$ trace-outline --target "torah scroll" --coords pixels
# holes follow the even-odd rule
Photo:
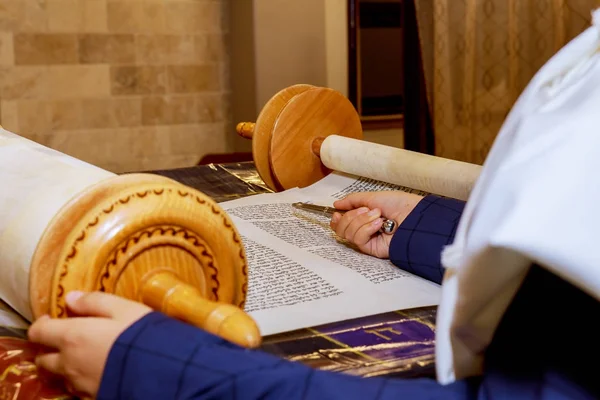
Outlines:
[[[67,317],[64,295],[71,290],[104,291],[145,303],[174,317],[182,319],[239,344],[254,347],[261,341],[255,322],[242,311],[247,292],[247,264],[244,249],[238,232],[226,213],[214,202],[204,194],[163,177],[147,174],[117,175],[43,146],[0,128],[0,275],[0,297],[29,321],[48,313],[54,317]]]
[[[481,166],[393,147],[376,144],[363,140],[362,123],[353,105],[344,95],[332,89],[305,85],[294,85],[280,91],[265,104],[255,123],[241,121],[236,128],[239,135],[252,141],[253,158],[260,176],[269,187],[276,191],[306,187],[322,179],[333,171],[346,173],[462,200],[468,199],[481,171]]]

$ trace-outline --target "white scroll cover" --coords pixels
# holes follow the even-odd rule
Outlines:
[[[30,322],[33,318],[29,296],[29,277],[30,265],[37,245],[49,223],[71,199],[89,187],[105,179],[112,178],[113,174],[9,132],[0,127],[0,299],[8,304]]]
[[[437,321],[437,379],[444,384],[482,373],[483,353],[490,343],[501,318],[521,285],[531,265],[536,263],[600,300],[600,180],[597,176],[600,172],[600,9],[593,13],[593,25],[567,45],[542,67],[522,94],[501,129],[466,206],[453,244],[444,249],[441,262],[447,269]]]

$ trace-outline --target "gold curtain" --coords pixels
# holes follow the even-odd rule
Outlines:
[[[590,25],[592,10],[600,6],[600,0],[415,0],[427,91],[433,121],[436,155],[474,163],[483,162],[505,118],[520,94],[538,69],[563,46]]]

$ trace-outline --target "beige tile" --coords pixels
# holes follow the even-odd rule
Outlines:
[[[221,94],[203,94],[199,95],[188,95],[154,96],[142,99],[142,125],[184,125],[188,124],[222,122],[227,119],[228,106],[227,97]]]
[[[0,126],[7,130],[15,133],[19,132],[18,113],[18,101],[14,101],[0,100]]]
[[[138,127],[142,125],[142,99],[138,97],[134,97],[132,98],[117,98],[112,100],[116,126],[121,127]]]
[[[119,165],[118,173],[124,173],[137,172],[144,171],[143,167],[144,163],[143,158],[132,158],[128,160]]]
[[[169,102],[169,99],[164,96],[143,97],[142,104],[142,125],[169,125],[173,123],[173,119],[172,115],[171,106]]]
[[[55,99],[83,98],[108,97],[110,93],[110,77],[108,65],[80,65],[76,66],[60,66],[48,67],[49,97]]]
[[[68,64],[74,64],[78,62],[77,40],[77,36],[73,34],[15,34],[14,41],[15,65],[45,65]]]
[[[34,141],[37,143],[42,145],[43,146],[49,147],[48,144],[52,135],[51,132],[50,134],[42,135],[35,135],[35,137],[29,137],[29,139]]]
[[[112,95],[140,94],[139,85],[139,71],[141,67],[127,66],[121,67],[110,67],[110,91]]]
[[[22,15],[20,19],[20,23],[19,32],[28,32],[43,33],[48,30],[48,19],[47,6],[48,2],[53,0],[21,0],[22,4]]]
[[[107,18],[108,30],[112,33],[138,33],[142,31],[142,19],[143,1],[137,0],[107,0]]]
[[[140,12],[140,31],[148,33],[166,33],[166,6],[168,7],[163,0],[147,0],[141,5]]]
[[[129,66],[122,66],[114,67],[113,65],[110,69],[111,95],[124,95],[141,94],[139,82],[139,70],[143,67]]]
[[[95,165],[105,170],[113,173],[116,174],[127,172],[130,172],[128,171],[124,171],[119,169],[120,165],[119,164],[108,161],[106,162],[98,163]]]
[[[32,66],[19,66],[0,69],[0,95],[4,100],[46,98],[48,91],[48,72],[46,67]]]
[[[96,32],[100,33],[107,32],[108,28],[107,15],[107,0],[83,0],[83,32]]]
[[[111,144],[105,139],[106,133],[102,130],[75,130],[71,131],[57,131],[52,133],[52,135],[48,135],[46,144],[47,146],[91,164],[100,166],[103,161],[110,159],[110,150]]]
[[[51,32],[80,32],[83,30],[84,22],[84,13],[83,2],[88,0],[50,0],[46,3],[48,19],[48,30]]]
[[[196,100],[196,104],[198,116],[198,122],[217,122],[222,121],[226,118],[224,114],[226,105],[222,95],[218,94],[206,94],[197,96]]]
[[[174,96],[169,98],[168,107],[172,123],[176,125],[194,123],[199,121],[199,115],[197,107],[197,102],[195,96]]]
[[[68,154],[97,166],[117,173],[133,171],[139,170],[141,163],[134,154],[136,148],[132,147],[136,139],[140,137],[142,133],[135,128],[126,130],[120,129],[100,129],[58,132],[52,142],[53,147]]]
[[[71,100],[55,100],[50,103],[50,116],[52,129],[53,131],[60,130],[75,130],[84,128],[82,117],[82,110],[81,101],[77,99],[73,99]]]
[[[221,85],[221,90],[225,92],[230,92],[232,87],[231,76],[231,68],[229,63],[220,63],[217,67],[219,71],[219,81]]]
[[[192,155],[198,160],[206,154],[213,153],[221,153],[226,151],[226,141],[224,129],[224,124],[220,123],[212,124],[200,124],[159,127],[159,134],[168,136],[170,154],[173,156],[182,155]]]
[[[187,34],[206,32],[222,32],[223,15],[220,2],[216,1],[171,0],[168,5],[166,11],[166,26],[168,31],[172,33]]]
[[[45,135],[51,132],[50,115],[50,111],[49,102],[42,100],[22,100],[18,102],[18,114],[19,134],[29,137],[40,135]]]
[[[122,67],[111,67],[111,93],[114,95],[133,95],[162,94],[166,92],[167,77],[166,76],[166,68],[161,66],[124,66]]]
[[[130,129],[122,131],[121,139],[127,142],[122,144],[129,149],[128,156],[140,159],[149,156],[168,156],[169,154],[166,150],[166,146],[158,140],[158,132],[156,127],[142,127],[138,128]],[[127,154],[123,154],[123,158],[127,157]]]
[[[219,72],[215,65],[177,65],[167,67],[168,91],[171,93],[194,93],[218,90],[220,86],[219,81]]]
[[[86,64],[100,64],[104,63],[117,64],[133,64],[135,60],[135,53],[134,36],[131,34],[84,34],[79,37],[79,52],[80,62]]]
[[[232,112],[232,93],[228,92],[224,93],[221,93],[221,109],[223,120],[224,121],[226,121],[231,122],[233,117]]]
[[[212,50],[209,45],[209,36],[212,36],[212,34],[202,33],[204,34],[199,34],[194,36],[194,52],[198,55],[198,59],[202,62],[209,62],[217,58],[212,54]]]
[[[202,6],[202,10],[200,13],[197,23],[200,28],[199,31],[218,32],[224,32],[223,26],[225,19],[224,10],[222,7],[221,1],[207,1],[205,2],[199,2]]]
[[[137,64],[143,65],[152,64],[164,64],[169,63],[171,48],[170,50],[171,40],[168,35],[150,35],[142,34],[140,35],[136,35],[135,46],[136,44],[136,56]]]
[[[171,126],[163,127],[162,126],[159,132],[167,137],[170,154],[173,156],[178,155],[184,155],[195,154],[198,150],[197,140],[198,130],[198,126],[194,124],[194,125]],[[200,156],[197,156],[199,161]]]
[[[48,137],[50,135],[46,134],[39,134],[27,132],[19,132],[19,136],[20,136],[33,141],[42,145],[45,146],[44,141],[44,139]]]
[[[158,159],[169,156],[160,148],[160,144],[157,140],[156,129],[152,127],[116,129],[100,129],[56,132],[50,140],[49,146],[63,152],[108,170],[118,173],[144,170],[142,159],[152,157]]]
[[[111,128],[116,126],[114,118],[114,108],[113,110],[111,99],[107,98],[103,98],[101,99],[86,99],[82,100],[82,111],[84,128],[88,129]]]
[[[143,136],[142,146],[144,147],[143,156],[168,157],[172,154],[170,147],[169,136],[164,134],[163,130],[167,127],[163,126],[152,126],[150,127],[143,127],[147,134]]]
[[[83,123],[85,128],[97,129],[108,128],[131,127],[137,127],[141,125],[141,98],[123,98],[119,99],[109,98],[103,98],[101,99],[87,99],[82,101],[83,117]]]
[[[204,2],[184,0],[171,0],[166,10],[166,27],[169,33],[184,34],[189,34],[199,32],[203,30],[200,25],[202,17],[201,15],[205,7]]]
[[[168,46],[166,63],[173,64],[198,64],[203,61],[202,56],[196,49],[195,37],[192,35],[171,35],[167,37],[168,39]]]
[[[147,171],[152,170],[170,169],[190,167],[196,165],[200,159],[200,158],[194,155],[178,155],[174,156],[148,157],[145,157],[138,162],[142,168],[139,169]]]
[[[14,65],[14,55],[13,38],[13,34],[8,32],[0,32],[0,66],[10,66]]]
[[[60,131],[50,137],[49,146],[86,161],[116,173],[166,168],[172,168],[195,165],[203,154],[207,152],[224,152],[222,126],[218,124],[192,125],[174,127],[147,127],[83,130],[70,132]],[[185,154],[173,154],[171,150],[182,150]],[[171,142],[178,143],[170,149]]]
[[[142,103],[142,124],[146,126],[149,125],[165,125],[188,124],[198,122],[199,116],[197,109],[196,97],[187,95],[188,96],[155,96],[143,98]]]
[[[24,2],[21,0],[0,0],[0,31],[9,31],[13,32],[18,29],[23,19],[24,11]]]
[[[205,63],[218,62],[222,62],[226,56],[226,41],[228,38],[220,34],[208,33],[195,36],[195,50],[198,54],[201,62]]]
[[[115,132],[119,135],[114,139],[118,146],[113,149],[111,160],[117,162],[121,171],[134,171],[139,169],[139,159],[143,156],[143,152],[148,148],[143,147],[144,139],[140,140],[140,136],[144,134],[136,129],[128,129],[130,130]]]
[[[223,153],[233,150],[228,147],[229,140],[226,136],[230,133],[226,129],[228,125],[222,122],[209,124],[202,124],[198,126],[197,133],[197,141],[199,145],[199,150],[204,152],[202,156],[209,153]]]

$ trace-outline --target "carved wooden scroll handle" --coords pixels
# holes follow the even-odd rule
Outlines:
[[[183,320],[201,328],[208,332],[221,337],[243,347],[254,348],[259,346],[261,342],[261,335],[255,322],[242,309],[230,304],[213,302],[203,297],[197,288],[183,282],[170,272],[158,272],[146,281],[141,291],[141,298],[144,303],[154,309],[159,310],[175,318]]]
[[[243,347],[257,347],[261,341],[260,329],[250,316],[244,312],[248,281],[247,262],[241,236],[225,211],[205,194],[161,176],[142,174],[128,174],[109,179],[86,190],[65,206],[48,227],[35,252],[30,277],[30,293],[33,315],[37,317],[46,314],[60,318],[68,317],[65,294],[71,291],[101,291],[144,303],[156,310],[199,327]]]

